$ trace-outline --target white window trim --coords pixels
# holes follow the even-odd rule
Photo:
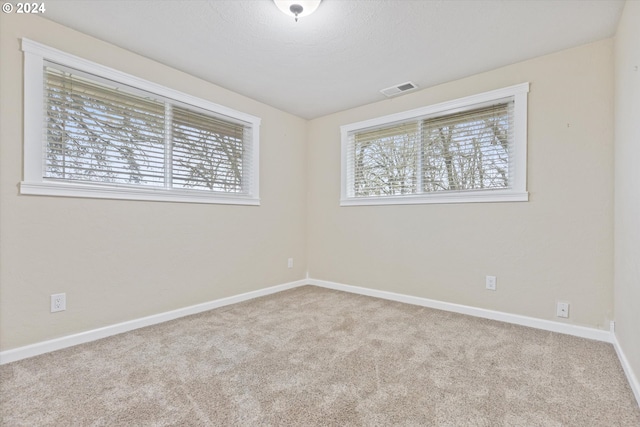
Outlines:
[[[28,39],[22,38],[21,47],[24,54],[24,173],[23,180],[20,184],[20,194],[53,196],[179,202],[249,205],[259,205],[259,148],[260,118],[145,80],[41,44]],[[44,121],[44,99],[43,68],[45,59],[47,60],[124,84],[167,98],[249,123],[253,126],[252,139],[252,165],[250,189],[249,194],[229,194],[192,190],[171,190],[162,188],[143,188],[135,186],[89,183],[54,182],[43,179],[43,154],[42,125]]]
[[[529,82],[411,110],[341,126],[341,195],[340,206],[412,204],[447,203],[503,202],[528,201],[528,193],[526,189],[527,145],[527,97],[529,90]],[[480,105],[497,101],[504,99],[514,99],[514,139],[512,188],[508,189],[453,191],[396,196],[356,197],[349,197],[347,186],[349,169],[347,164],[348,136],[350,132],[361,130],[426,116],[437,116],[445,114],[452,114],[471,109]]]

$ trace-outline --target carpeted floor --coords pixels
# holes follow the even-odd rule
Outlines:
[[[306,286],[17,362],[0,366],[0,410],[2,426],[138,426],[291,425],[539,426],[640,426],[640,412],[611,345],[604,343],[487,320],[310,286]]]

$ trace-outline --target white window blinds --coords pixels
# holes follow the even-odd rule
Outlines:
[[[165,108],[163,103],[117,90],[51,67],[45,67],[45,127],[46,141],[44,177],[50,179],[159,186],[164,186],[165,150],[164,114]]]
[[[253,129],[250,123],[227,117],[134,88],[93,76],[51,63],[44,63],[44,122],[43,180],[154,188],[182,191],[203,191],[227,194],[249,195],[252,191],[254,159],[252,155]]]
[[[420,122],[415,121],[411,122],[396,124],[383,128],[352,133],[351,138],[352,148],[350,161],[353,165],[353,179],[351,184],[356,197],[414,194],[418,191],[419,172],[420,140]]]
[[[173,143],[172,148],[172,181],[175,188],[197,188],[234,193],[243,191],[243,184],[245,180],[250,182],[250,177],[248,173],[251,169],[250,165],[244,164],[250,162],[250,157],[245,155],[246,146],[243,141],[251,139],[251,129],[240,124],[227,122],[207,115],[186,109],[175,107],[172,112],[171,126]]]
[[[457,190],[505,189],[510,187],[511,154],[513,145],[513,101],[484,108],[477,109],[431,119],[425,119],[422,124],[423,128],[421,157],[423,180],[422,190],[426,192]]]
[[[341,206],[391,204],[493,202],[528,200],[526,181],[527,95],[530,84],[524,83],[513,86],[351,124],[341,126],[342,144],[342,179]]]
[[[506,189],[510,187],[511,154],[513,143],[513,101],[433,118],[418,118],[378,128],[355,131],[349,135],[348,161],[352,170],[348,184],[354,197],[393,196],[449,191],[458,191],[492,189]]]

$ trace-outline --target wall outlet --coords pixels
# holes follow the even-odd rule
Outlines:
[[[288,262],[287,265],[289,269],[293,268],[294,264],[294,262],[293,258],[288,258]]]
[[[497,284],[497,280],[496,276],[486,276],[486,289],[495,291],[496,289]]]
[[[51,297],[51,312],[57,312],[66,310],[66,295],[65,293],[62,293],[58,294],[52,294]]]
[[[556,316],[559,317],[564,318],[568,318],[569,316],[569,308],[570,304],[567,302],[557,302]]]

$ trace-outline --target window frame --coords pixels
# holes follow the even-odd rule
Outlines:
[[[524,83],[423,107],[341,126],[341,189],[340,206],[451,203],[500,202],[528,201],[528,193],[526,187],[527,169],[527,101],[529,89],[529,82]],[[353,165],[348,164],[348,151],[350,147],[350,134],[360,131],[362,132],[376,128],[413,120],[439,117],[471,110],[512,99],[514,103],[513,132],[514,136],[512,158],[513,171],[510,177],[511,188],[505,189],[470,190],[448,191],[388,196],[355,197],[352,189],[347,188],[349,182],[354,173]]]
[[[154,201],[246,205],[260,205],[259,188],[259,139],[261,118],[238,111],[140,78],[93,62],[25,38],[21,42],[21,48],[24,54],[24,141],[23,178],[19,186],[20,195],[33,195]],[[237,193],[211,192],[204,190],[193,190],[158,188],[119,184],[83,182],[66,182],[47,180],[44,176],[43,161],[46,148],[43,138],[44,109],[44,61],[49,61],[106,79],[126,85],[175,101],[179,104],[185,104],[234,120],[247,123],[252,127],[251,137],[249,141],[251,157],[247,192],[241,194]]]

